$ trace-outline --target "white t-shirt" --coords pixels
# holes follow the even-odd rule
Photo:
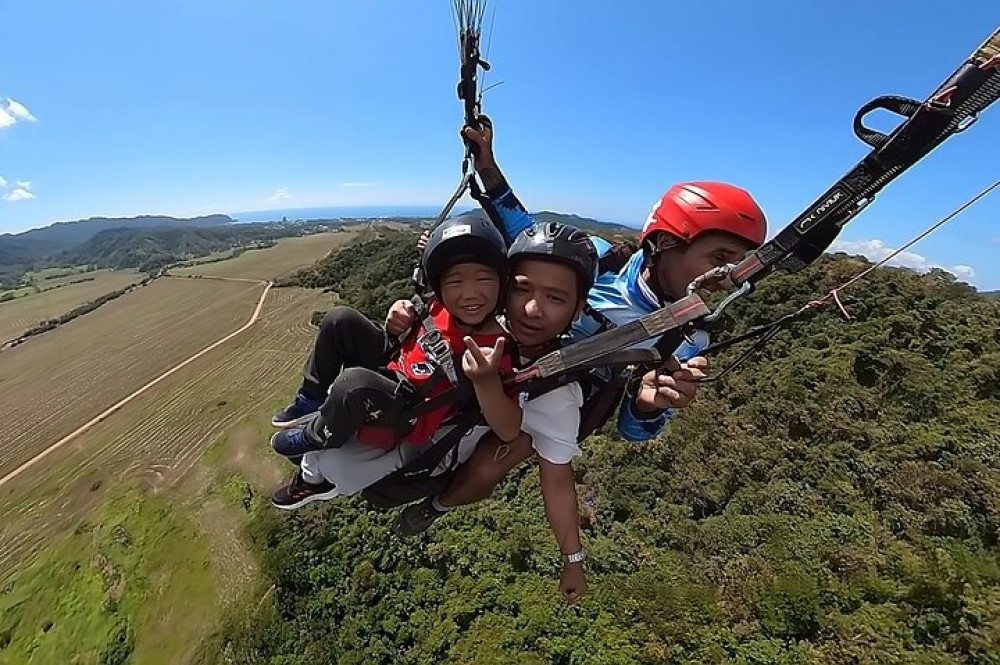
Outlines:
[[[574,381],[523,403],[522,430],[531,436],[533,448],[542,459],[554,464],[567,464],[581,452],[577,439],[581,417],[580,410],[583,404],[583,394],[579,383]]]
[[[531,436],[533,448],[542,459],[554,464],[566,464],[582,452],[577,441],[580,421],[580,408],[583,403],[583,393],[578,383],[574,382],[555,389],[528,401],[522,400],[522,430]],[[464,463],[470,458],[481,438],[491,430],[486,426],[476,426],[462,439],[458,447],[459,462]],[[434,472],[438,473],[446,469],[451,460],[450,454]]]

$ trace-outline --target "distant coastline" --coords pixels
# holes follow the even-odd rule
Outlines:
[[[283,218],[290,220],[304,220],[356,218],[401,217],[436,217],[440,211],[440,206],[399,205],[393,206],[335,206],[263,210],[228,213],[230,217],[241,223],[255,223],[279,221]]]

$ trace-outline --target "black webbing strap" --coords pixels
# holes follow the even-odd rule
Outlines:
[[[874,148],[855,167],[816,200],[771,240],[752,252],[731,270],[730,277],[733,284],[754,283],[777,268],[794,271],[808,265],[830,246],[844,225],[865,208],[882,188],[920,160],[950,136],[963,131],[973,122],[981,111],[1000,98],[1000,30],[996,30],[924,103],[900,97],[881,97],[864,106],[855,119],[855,130],[860,139]],[[867,113],[880,108],[899,114],[907,119],[890,134],[885,135],[865,127],[862,120]]]
[[[637,344],[668,333],[680,335],[680,330],[687,324],[707,316],[711,311],[698,294],[692,294],[640,318],[566,347],[546,354],[539,358],[527,368],[516,373],[505,385],[523,392],[530,391],[536,381],[556,378],[606,364],[609,359],[613,361],[616,354]]]
[[[421,347],[426,355],[434,364],[436,369],[440,368],[453,386],[458,384],[458,375],[456,370],[452,351],[443,335],[431,316],[429,309],[419,295],[414,295],[411,301],[417,316],[424,330],[418,338],[417,342]]]
[[[449,452],[458,446],[464,436],[470,432],[475,425],[482,423],[482,418],[478,411],[468,411],[459,414],[452,422],[453,426],[446,434],[439,439],[424,447],[420,455],[392,474],[407,478],[412,478],[418,476],[429,476],[434,471]],[[448,468],[457,466],[457,457]]]
[[[881,96],[864,105],[856,114],[853,125],[854,131],[858,138],[870,146],[877,149],[886,145],[890,139],[889,135],[871,129],[864,125],[863,120],[868,113],[878,109],[889,111],[908,119],[914,116],[919,110],[921,106],[919,101],[903,97],[893,96]]]

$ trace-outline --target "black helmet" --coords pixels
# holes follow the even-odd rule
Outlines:
[[[578,295],[584,299],[597,278],[599,258],[595,247],[585,232],[573,226],[552,222],[545,223],[537,222],[517,235],[508,252],[508,260],[512,263],[520,259],[530,258],[561,263],[573,269],[578,279]]]
[[[476,263],[485,265],[495,269],[499,274],[502,285],[506,280],[507,268],[505,240],[497,228],[490,222],[474,215],[464,215],[446,220],[433,229],[423,252],[421,264],[428,284],[439,297],[440,282],[446,270],[455,265],[462,263]]]

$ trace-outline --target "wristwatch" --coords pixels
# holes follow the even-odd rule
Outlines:
[[[587,556],[585,550],[581,549],[576,552],[568,554],[562,554],[562,557],[565,563],[574,564],[578,563],[582,563],[586,560]]]

